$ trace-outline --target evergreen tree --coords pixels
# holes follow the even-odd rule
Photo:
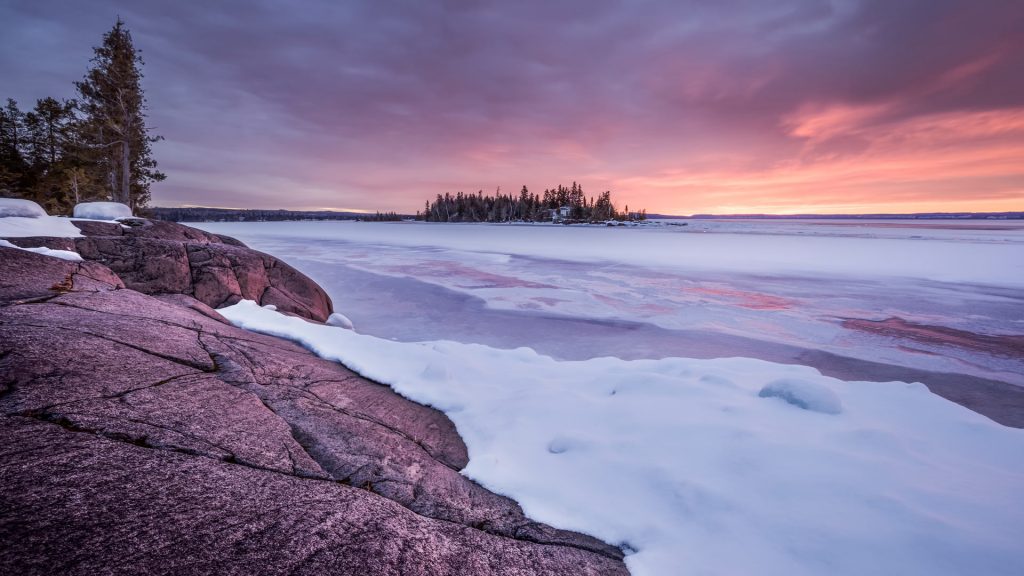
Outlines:
[[[37,100],[36,107],[25,115],[25,123],[27,143],[25,156],[31,170],[31,179],[22,190],[22,195],[37,202],[51,213],[70,213],[75,201],[69,192],[68,172],[72,167],[73,152],[69,150],[77,124],[74,101],[62,102],[50,97]]]
[[[17,107],[17,102],[11,98],[7,98],[7,104],[0,111],[0,196],[25,196],[25,190],[30,184],[32,179],[31,168],[25,154],[29,152],[25,113]]]
[[[29,166],[23,155],[26,137],[25,130],[25,115],[19,108],[15,100],[8,98],[5,106],[0,109],[0,196],[21,196]]]
[[[82,81],[76,83],[80,99],[80,109],[85,115],[82,133],[84,146],[95,155],[89,165],[100,173],[113,200],[127,204],[134,209],[144,207],[149,200],[151,183],[166,178],[157,169],[157,165],[151,156],[151,144],[159,140],[160,136],[151,136],[145,122],[146,101],[140,84],[142,60],[123,21],[118,19],[111,31],[104,35],[102,46],[94,48],[93,65]]]

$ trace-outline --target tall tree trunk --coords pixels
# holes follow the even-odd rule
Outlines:
[[[75,200],[76,205],[80,203],[79,189],[78,182],[78,176],[77,167],[71,171],[71,176],[72,180],[71,182]]]
[[[121,173],[120,192],[118,202],[131,206],[130,189],[131,178],[130,173],[130,145],[127,138],[122,141],[121,152]]]
[[[110,201],[117,201],[118,192],[117,177],[117,166],[114,158],[111,154],[108,169],[108,174],[110,193]]]

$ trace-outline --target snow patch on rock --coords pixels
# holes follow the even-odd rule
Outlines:
[[[42,247],[23,248],[4,240],[0,239],[0,247],[4,247],[18,249],[58,258],[70,261],[83,261],[83,258],[77,252],[65,250],[53,249]]]
[[[41,206],[34,202],[28,200],[7,198],[0,198],[0,238],[29,237],[35,236],[58,237],[68,238],[82,236],[81,232],[66,218],[48,216]]]
[[[0,218],[14,217],[33,218],[44,218],[48,215],[43,208],[38,204],[30,200],[7,198],[0,198]]]
[[[133,216],[130,208],[125,204],[114,202],[87,202],[77,204],[74,208],[73,217],[83,219],[111,221],[121,218],[130,218]]]

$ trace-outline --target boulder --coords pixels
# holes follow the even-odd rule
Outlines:
[[[123,282],[106,267],[92,262],[75,262],[51,257],[13,248],[0,247],[0,260],[3,264],[0,268],[0,302],[20,302],[51,299],[65,292],[108,291],[124,288]]]
[[[171,222],[140,220],[141,225],[128,227],[113,223],[93,221],[72,221],[85,236],[73,239],[73,248],[86,260],[98,262],[108,267],[122,279],[128,288],[151,295],[180,294],[191,296],[209,307],[216,308],[236,303],[242,299],[251,299],[263,304],[274,304],[280,311],[321,322],[325,322],[333,311],[331,300],[319,286],[299,271],[272,256],[250,249],[235,239],[206,232]],[[37,245],[52,244],[57,239],[32,239]]]
[[[86,236],[121,236],[125,227],[117,223],[99,221],[83,220],[72,220],[72,224],[76,227]]]

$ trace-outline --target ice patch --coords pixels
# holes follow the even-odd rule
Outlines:
[[[121,218],[128,218],[132,217],[131,209],[125,204],[114,202],[88,202],[77,204],[74,208],[73,217],[83,219],[111,221]]]
[[[830,414],[840,414],[842,410],[842,402],[835,392],[822,384],[799,379],[780,379],[769,383],[760,390],[759,397],[766,398],[779,398],[790,404],[806,410]]]
[[[43,208],[33,201],[22,199],[4,198],[0,198],[0,218],[12,217],[35,218],[44,218],[48,215]]]

